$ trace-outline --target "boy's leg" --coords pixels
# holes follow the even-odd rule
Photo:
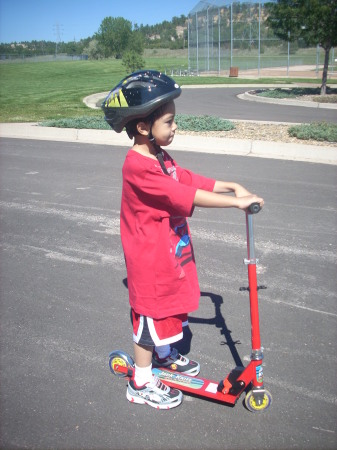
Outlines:
[[[170,344],[159,346],[157,346],[153,347],[156,354],[159,359],[165,359],[171,352],[171,345]]]
[[[127,399],[131,402],[141,404],[147,404],[157,409],[170,409],[177,406],[181,403],[183,397],[181,391],[170,388],[163,383],[156,377],[152,375],[152,362],[153,346],[144,345],[134,342],[135,368],[134,378],[129,381],[127,391]]]
[[[191,376],[196,376],[200,371],[200,364],[181,355],[178,350],[167,344],[165,345],[155,345],[152,362],[154,367],[167,368]],[[178,323],[181,331],[188,326],[187,314],[181,314],[176,316],[170,317],[159,322],[154,321],[154,327],[158,329],[158,333],[161,325],[165,330],[177,330],[170,335],[178,338],[177,327]],[[175,341],[172,339],[171,341],[173,346]],[[165,327],[162,326],[165,321]],[[176,343],[180,341],[176,339]],[[169,337],[169,335],[163,337]]]
[[[179,353],[183,355],[187,355],[190,353],[191,349],[192,339],[193,335],[191,329],[190,329],[188,320],[187,320],[182,324],[183,326],[183,338],[179,341],[174,343],[174,347],[178,350]]]
[[[152,359],[153,347],[141,345],[134,342],[135,367],[135,371],[134,380],[137,386],[142,386],[152,381]]]
[[[134,351],[135,361],[139,368],[140,367],[146,367],[150,365],[151,365],[153,348],[152,346],[148,346],[139,344],[134,342]]]

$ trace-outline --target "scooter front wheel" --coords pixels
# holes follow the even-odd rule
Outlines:
[[[247,393],[247,394],[245,398],[245,405],[248,410],[252,412],[262,412],[269,408],[272,402],[272,396],[271,394],[268,390],[264,390],[263,397],[257,401],[254,395],[254,391],[252,390]]]
[[[130,355],[122,351],[118,350],[110,353],[109,358],[109,366],[112,373],[117,376],[122,378],[128,376],[128,372],[133,370],[134,366],[134,362]],[[119,368],[124,368],[128,370],[119,370]]]

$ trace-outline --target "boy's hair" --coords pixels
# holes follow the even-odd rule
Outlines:
[[[156,119],[163,115],[164,112],[167,105],[167,103],[165,103],[158,107],[158,108],[145,118],[137,119],[132,120],[125,125],[125,128],[129,138],[132,139],[137,135],[139,135],[137,128],[137,123],[142,122],[149,123],[151,127]]]

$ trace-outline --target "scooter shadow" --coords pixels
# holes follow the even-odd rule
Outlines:
[[[232,340],[232,331],[228,329],[224,318],[221,312],[221,305],[223,304],[223,300],[222,296],[209,292],[201,292],[201,297],[209,297],[214,304],[215,312],[215,318],[207,319],[189,316],[189,323],[204,324],[214,325],[215,327],[220,329],[220,334],[224,336],[225,341],[221,342],[221,345],[228,345],[235,363],[236,367],[243,367],[243,363],[237,350],[236,346],[241,344],[239,340]],[[183,338],[174,344],[174,347],[183,355],[190,353],[193,334],[189,326],[188,325],[183,327]],[[123,281],[124,286],[128,288],[126,277]],[[130,309],[130,318],[132,322],[131,312]]]
[[[220,329],[220,334],[224,336],[225,341],[221,342],[221,345],[228,345],[235,363],[238,368],[244,366],[237,350],[236,346],[241,344],[239,340],[234,341],[231,335],[232,331],[228,329],[224,318],[221,312],[221,306],[223,303],[223,298],[219,295],[209,292],[201,292],[201,297],[209,297],[214,304],[215,312],[214,318],[208,319],[188,316],[189,323],[202,324],[208,324]],[[187,325],[183,327],[183,337],[179,342],[174,343],[174,347],[178,350],[181,355],[186,355],[190,352],[193,334],[189,326]],[[223,404],[224,402],[220,400],[205,398],[207,401],[219,404]],[[196,393],[189,392],[188,395],[197,398],[200,396]],[[128,288],[126,277],[123,281],[124,286]],[[227,406],[233,408],[235,404],[226,403]],[[130,310],[130,319],[132,323],[132,320],[131,308]],[[244,391],[248,393],[248,386]]]
[[[223,304],[223,300],[222,296],[209,292],[201,292],[201,297],[209,297],[214,304],[215,312],[215,316],[210,319],[206,319],[193,316],[194,317],[189,316],[189,323],[202,324],[208,324],[220,329],[220,334],[224,336],[225,340],[221,342],[221,345],[227,345],[231,352],[234,362],[237,367],[242,367],[243,363],[237,349],[237,345],[242,343],[238,340],[233,340],[232,335],[232,331],[227,327],[226,322],[221,312],[221,305]],[[188,326],[183,327],[183,339],[175,344],[174,345],[180,353],[185,355],[190,352],[193,334]]]

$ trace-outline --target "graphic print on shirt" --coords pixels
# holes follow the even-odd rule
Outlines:
[[[177,265],[180,266],[181,270],[180,278],[184,277],[185,273],[183,267],[185,265],[193,260],[193,250],[190,237],[188,224],[185,217],[170,217],[171,237],[171,250],[174,255]]]
[[[189,246],[190,242],[190,237],[188,233],[188,229],[187,222],[184,218],[184,222],[180,224],[173,227],[173,229],[176,235],[180,237],[180,239],[176,245],[175,251],[175,255],[177,258],[181,258],[183,249],[188,246]],[[171,219],[171,222],[175,221],[174,220]]]
[[[180,266],[181,270],[179,278],[183,278],[185,274],[183,267],[185,265],[189,262],[193,260],[193,250],[187,220],[185,217],[170,217],[171,239],[171,250],[175,257],[178,266]],[[166,165],[166,168],[170,177],[176,181],[179,182],[177,174],[176,167],[173,165],[170,166]]]
[[[170,177],[175,180],[178,181],[178,179],[176,171],[176,167],[173,165],[169,167],[166,167],[167,170]]]

